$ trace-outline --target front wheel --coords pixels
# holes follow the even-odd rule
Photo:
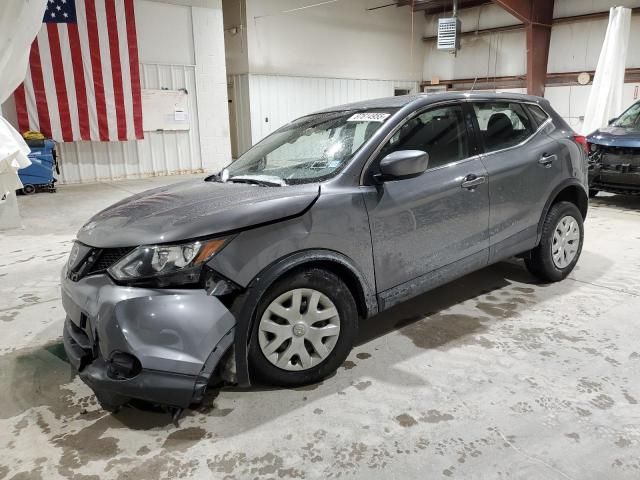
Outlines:
[[[538,246],[531,251],[529,257],[525,259],[526,266],[531,273],[545,281],[554,282],[564,279],[574,268],[581,253],[584,239],[582,214],[574,204],[569,202],[559,202],[551,207],[543,224],[541,240]]]
[[[271,287],[260,301],[256,313],[249,351],[249,361],[252,372],[264,383],[290,387],[315,383],[332,373],[344,362],[352,347],[358,328],[358,314],[354,298],[346,284],[336,274],[317,268],[299,271],[278,281]]]

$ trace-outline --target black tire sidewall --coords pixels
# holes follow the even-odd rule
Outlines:
[[[252,376],[262,383],[288,387],[305,385],[319,381],[335,371],[344,361],[350,352],[356,337],[358,328],[358,313],[354,298],[346,284],[334,273],[318,268],[313,268],[296,271],[277,281],[268,289],[260,300],[254,313],[252,330],[248,353],[249,361],[249,366]],[[264,355],[259,345],[258,330],[260,320],[267,306],[280,295],[295,288],[309,288],[317,290],[325,295],[333,302],[339,313],[340,319],[340,332],[338,340],[334,348],[325,360],[310,369],[303,371],[290,371],[281,369],[272,364]]]
[[[534,268],[537,274],[550,281],[558,281],[563,279],[572,271],[580,257],[584,241],[584,234],[583,219],[580,211],[573,203],[567,202],[560,202],[552,206],[548,213],[543,226],[541,241],[534,254],[532,259]],[[575,257],[570,264],[563,268],[558,268],[553,261],[552,252],[552,245],[554,233],[559,221],[567,215],[571,216],[578,222],[580,230],[580,234],[578,250]]]

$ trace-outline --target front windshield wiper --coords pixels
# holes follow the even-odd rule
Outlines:
[[[226,182],[239,183],[244,183],[262,186],[276,187],[285,186],[287,185],[284,180],[276,176],[262,176],[258,175],[254,176],[248,175],[242,175],[240,176],[230,177]]]

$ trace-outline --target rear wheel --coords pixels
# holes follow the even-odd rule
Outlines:
[[[572,202],[559,202],[551,207],[543,224],[541,240],[538,246],[531,251],[529,257],[525,259],[526,266],[531,273],[545,281],[554,282],[562,280],[572,271],[580,256],[584,240],[582,215],[579,210]]]
[[[285,386],[298,386],[316,382],[333,372],[342,364],[351,350],[358,329],[358,316],[355,301],[349,289],[337,275],[321,269],[314,268],[297,272],[276,282],[260,300],[256,313],[249,351],[249,361],[252,372],[264,383]]]

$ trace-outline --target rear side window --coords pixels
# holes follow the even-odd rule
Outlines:
[[[546,122],[549,117],[545,111],[537,105],[527,104],[525,106],[533,118],[535,123],[539,126]]]
[[[420,115],[406,122],[393,136],[381,151],[380,159],[392,152],[400,150],[421,150],[429,153],[429,169],[435,168],[467,158],[469,154],[468,137],[461,105],[453,105],[428,110]]]
[[[526,113],[522,104],[510,102],[483,102],[473,104],[478,123],[485,147],[487,153],[515,146],[524,141],[534,133],[535,129],[532,124],[529,117]]]

